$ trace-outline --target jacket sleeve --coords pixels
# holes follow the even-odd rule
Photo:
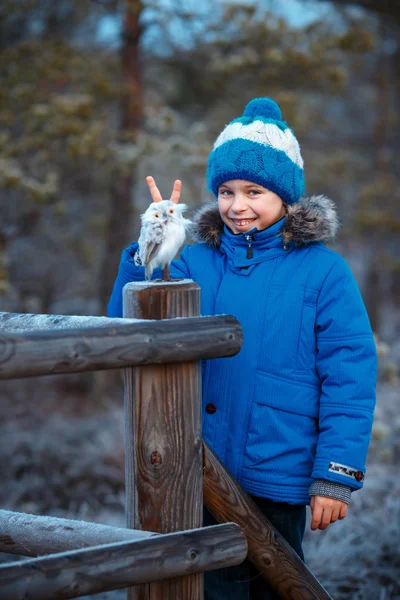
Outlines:
[[[377,358],[375,344],[367,313],[359,290],[351,270],[343,258],[339,257],[326,277],[317,302],[316,327],[316,337],[317,345],[316,366],[321,383],[321,391],[319,415],[319,435],[312,477],[335,482],[357,489],[362,487],[365,474],[365,464],[371,433],[376,396]]]
[[[138,247],[138,243],[134,243],[122,251],[118,272],[108,305],[107,316],[120,318],[123,316],[122,297],[123,286],[128,283],[136,281],[145,281],[144,267],[135,265],[133,258]],[[180,259],[172,261],[170,268],[170,273],[172,278],[186,278],[190,279],[190,272],[188,264],[190,246],[185,246],[181,252]],[[161,269],[155,269],[152,274],[152,279],[161,278]]]

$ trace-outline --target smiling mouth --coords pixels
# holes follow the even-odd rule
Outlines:
[[[242,220],[236,219],[232,219],[231,217],[231,221],[237,226],[244,226],[249,224],[256,220],[254,219],[256,218],[248,219],[240,219]]]

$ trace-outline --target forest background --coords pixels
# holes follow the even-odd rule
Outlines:
[[[324,193],[336,201],[343,226],[335,248],[347,258],[360,286],[376,337],[379,356],[378,398],[365,488],[353,496],[348,518],[323,532],[307,533],[305,544],[307,563],[336,600],[392,600],[400,598],[400,514],[398,461],[400,456],[400,184],[400,1],[249,0],[245,3],[204,0],[3,0],[0,5],[0,311],[103,316],[116,273],[121,249],[139,236],[140,215],[151,202],[144,177],[152,174],[166,198],[176,177],[183,181],[183,200],[192,210],[209,198],[204,177],[208,154],[218,133],[227,122],[241,114],[246,103],[254,96],[272,96],[281,105],[283,116],[294,130],[302,148],[308,193]],[[0,406],[2,481],[0,507],[13,510],[124,525],[123,389],[119,371],[0,383]],[[119,591],[96,598],[123,598]]]

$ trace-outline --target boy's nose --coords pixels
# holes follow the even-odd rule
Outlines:
[[[232,202],[231,207],[232,210],[237,213],[242,212],[247,209],[247,201],[245,197],[241,195],[235,195]]]

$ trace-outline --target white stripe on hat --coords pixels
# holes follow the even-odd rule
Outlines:
[[[297,140],[289,127],[282,131],[279,127],[271,123],[266,123],[260,120],[256,120],[249,124],[243,124],[240,122],[231,123],[221,132],[214,144],[213,148],[215,149],[225,143],[234,139],[246,139],[266,146],[270,146],[275,149],[284,151],[289,158],[302,169],[304,164],[300,152],[300,148]]]

